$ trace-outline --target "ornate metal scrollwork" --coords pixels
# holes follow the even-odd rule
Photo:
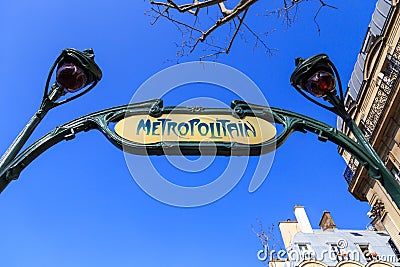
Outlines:
[[[392,55],[388,55],[385,69],[382,72],[383,76],[382,76],[378,86],[378,90],[372,104],[370,109],[365,119],[361,122],[364,134],[368,140],[375,134],[375,130],[377,126],[380,122],[381,115],[387,108],[388,104],[390,100],[393,96],[394,88],[398,85],[399,81],[400,67],[400,40],[399,40]],[[359,166],[357,160],[352,156],[348,163],[348,166],[345,171],[343,175],[347,182],[350,183],[353,177],[357,171]]]
[[[154,155],[173,154],[177,152],[188,155],[200,155],[199,143],[160,142],[147,145],[131,142],[116,134],[110,125],[121,120],[126,116],[137,114],[142,114],[154,116],[170,112],[202,114],[230,114],[235,113],[240,117],[253,116],[282,125],[283,129],[274,139],[258,144],[222,143],[209,144],[217,147],[217,155],[244,155],[255,156],[267,153],[281,146],[291,133],[296,131],[315,133],[320,141],[330,141],[342,147],[350,153],[363,165],[372,170],[377,168],[373,159],[365,151],[362,146],[335,128],[319,121],[297,113],[281,109],[251,104],[238,100],[232,102],[231,109],[196,108],[195,110],[189,107],[163,107],[161,100],[155,99],[145,102],[115,107],[90,114],[74,120],[56,128],[35,142],[16,157],[0,174],[0,192],[13,180],[18,178],[22,170],[31,162],[50,147],[64,140],[71,140],[80,132],[92,130],[98,130],[113,144],[119,148],[131,153],[145,155]]]

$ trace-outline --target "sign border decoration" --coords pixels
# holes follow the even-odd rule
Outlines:
[[[162,155],[166,152],[171,153],[178,151],[176,147],[165,147],[162,150],[162,143],[148,146],[137,144],[131,144],[115,133],[110,127],[122,118],[130,114],[148,114],[148,112],[155,114],[161,114],[162,108],[162,102],[159,98],[135,104],[130,104],[103,110],[81,117],[56,128],[29,146],[7,165],[4,171],[0,173],[0,177],[4,182],[3,189],[13,180],[17,179],[24,168],[49,148],[64,140],[68,141],[75,138],[77,133],[92,130],[98,130],[103,133],[110,142],[121,149],[128,150],[127,152],[144,155]],[[231,105],[232,111],[239,116],[260,116],[267,118],[274,119],[275,123],[280,124],[284,127],[276,137],[266,142],[256,145],[250,145],[249,155],[252,156],[258,156],[262,154],[266,154],[280,147],[293,132],[308,132],[316,134],[319,140],[325,142],[328,140],[342,147],[355,157],[364,166],[374,166],[374,162],[360,144],[330,125],[300,114],[282,109],[250,104],[241,100],[234,100]],[[218,155],[238,155],[249,147],[248,145],[236,144],[234,143],[229,145],[223,144],[218,145]],[[191,109],[194,107],[186,107],[186,109]],[[192,152],[196,150],[190,149]]]

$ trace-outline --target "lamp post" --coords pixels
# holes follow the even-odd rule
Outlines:
[[[345,108],[343,90],[338,71],[334,65],[326,54],[319,54],[306,59],[298,58],[295,60],[296,68],[290,78],[291,85],[301,94],[307,99],[316,104],[338,115],[344,122],[368,156],[370,162],[359,162],[367,169],[370,176],[375,179],[379,180],[390,195],[398,207],[400,207],[400,187],[395,178],[385,165],[379,156],[373,148],[361,130],[357,125]],[[326,101],[332,105],[328,106],[314,99],[322,97]],[[336,88],[336,79],[338,85],[339,93]],[[309,97],[309,94],[315,98]]]
[[[16,138],[1,158],[0,161],[0,172],[7,170],[8,165],[17,157],[19,152],[40,122],[50,109],[60,105],[64,104],[85,94],[95,87],[102,76],[102,72],[94,60],[94,53],[92,49],[81,51],[71,48],[63,50],[53,64],[49,72],[46,82],[42,101],[40,107]],[[5,187],[10,181],[1,178],[0,183],[0,187]],[[56,73],[56,80],[50,87],[50,81],[55,71]],[[75,94],[70,97],[63,97],[70,93]],[[7,173],[8,177],[13,174]]]
[[[72,140],[77,133],[98,130],[115,146],[130,153],[141,155],[209,155],[231,156],[230,155],[259,156],[276,149],[282,145],[293,132],[307,132],[318,135],[318,140],[333,142],[353,155],[368,171],[371,177],[379,180],[388,192],[398,207],[400,207],[400,186],[380,158],[346,110],[344,104],[344,97],[339,75],[337,70],[326,54],[320,54],[304,60],[300,58],[296,59],[297,66],[290,79],[291,83],[299,93],[312,102],[336,114],[342,118],[353,134],[356,141],[334,127],[309,117],[291,111],[252,104],[241,100],[232,101],[231,109],[180,107],[164,107],[162,99],[155,99],[144,102],[114,107],[83,116],[56,128],[33,143],[23,151],[19,152],[34,129],[48,111],[52,108],[72,100],[86,93],[94,87],[101,78],[102,74],[99,68],[94,61],[93,50],[87,50],[80,52],[74,49],[64,49],[51,68],[46,84],[43,100],[40,108],[0,160],[0,194],[11,181],[18,178],[22,170],[47,149],[64,140]],[[229,142],[220,141],[206,142],[185,140],[167,141],[156,141],[146,142],[146,138],[139,142],[125,138],[123,133],[118,134],[112,125],[130,117],[136,116],[136,122],[147,120],[148,126],[139,124],[129,129],[138,129],[132,133],[138,135],[141,129],[147,129],[147,135],[162,135],[156,130],[160,121],[155,122],[152,132],[150,129],[151,117],[154,121],[161,116],[173,113],[182,114],[200,121],[197,116],[204,114],[231,116],[242,119],[247,116],[274,122],[283,126],[283,130],[271,139],[249,144],[238,142],[233,139]],[[56,81],[49,92],[50,79],[57,66]],[[62,100],[58,100],[68,93],[75,93],[83,90],[72,97]],[[322,97],[329,102],[330,106],[325,105],[314,99]],[[335,87],[338,83],[339,94]],[[200,146],[205,149],[200,150]]]

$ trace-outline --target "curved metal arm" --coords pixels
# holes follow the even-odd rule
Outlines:
[[[68,48],[63,50],[57,58],[50,69],[46,82],[43,95],[42,101],[39,109],[22,130],[1,158],[0,161],[0,172],[6,171],[8,170],[7,165],[14,161],[16,157],[31,135],[37,126],[50,109],[62,104],[66,103],[86,93],[92,89],[102,77],[102,73],[99,67],[94,61],[94,54],[92,49],[83,50],[82,52],[72,48]],[[80,93],[61,101],[56,101],[61,97],[67,93],[63,89],[55,83],[50,87],[50,81],[57,65],[67,58],[76,62],[84,69],[88,81],[85,85],[86,89]]]
[[[117,114],[122,116],[134,107],[130,105],[123,105],[125,106],[116,107],[104,110],[81,117],[56,128],[35,142],[27,148],[0,170],[0,192],[2,192],[7,185],[13,180],[18,178],[22,170],[41,154],[48,149],[58,143],[64,140],[70,140],[74,138],[77,133],[84,131],[88,131],[93,129],[97,129],[102,132],[111,142],[120,148],[122,147],[122,140],[108,128],[108,123],[112,121],[109,119]],[[146,110],[151,107],[152,101],[140,103],[133,106],[140,111],[142,109]]]
[[[344,123],[348,126],[351,132],[357,140],[359,144],[372,162],[368,162],[367,168],[371,177],[379,179],[382,184],[396,203],[399,208],[400,206],[400,186],[390,171],[388,170],[383,162],[363,133],[354,121],[345,108],[343,91],[339,73],[333,63],[326,54],[319,54],[306,59],[300,58],[296,59],[296,68],[291,76],[290,80],[293,87],[307,99],[321,107],[326,109],[336,114],[343,119]],[[339,87],[339,95],[337,95],[337,90],[329,88],[325,91],[324,100],[328,101],[332,106],[325,105],[308,96],[303,90],[309,91],[315,97],[320,97],[320,95],[314,93],[305,86],[307,80],[319,71],[325,71],[335,76]],[[357,154],[348,151],[357,158]],[[349,150],[347,148],[340,145],[346,150]]]
[[[103,133],[108,140],[120,149],[124,148],[129,153],[152,155],[172,154],[179,149],[184,154],[192,154],[199,153],[197,149],[186,147],[176,142],[162,143],[147,145],[142,145],[126,141],[109,128],[110,123],[118,121],[126,115],[135,114],[148,114],[154,111],[156,106],[159,112],[169,112],[179,110],[187,112],[192,107],[168,107],[162,108],[162,101],[157,99],[139,103],[111,108],[87,115],[56,128],[31,145],[10,163],[0,174],[0,193],[13,180],[17,179],[24,168],[47,149],[64,140],[72,140],[78,132],[96,129]],[[318,135],[318,141],[330,141],[342,147],[355,157],[368,170],[372,177],[379,178],[381,174],[387,180],[387,173],[383,172],[372,155],[366,151],[364,147],[333,127],[324,123],[306,116],[286,110],[250,104],[243,101],[232,101],[232,110],[226,109],[203,109],[208,112],[234,113],[241,117],[252,116],[267,118],[274,121],[284,127],[277,137],[269,142],[258,145],[250,145],[232,144],[222,144],[217,151],[217,155],[258,155],[267,153],[283,144],[286,139],[295,131],[304,132],[310,132]],[[399,185],[392,193],[396,195],[400,195]],[[399,198],[394,198],[397,204]],[[239,153],[243,150],[247,153]]]
[[[0,171],[4,169],[9,163],[13,161],[27,141],[31,135],[43,118],[52,107],[51,102],[47,101],[43,101],[40,108],[32,117],[15,139],[3,155],[0,160]]]

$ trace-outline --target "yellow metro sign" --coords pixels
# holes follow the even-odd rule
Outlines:
[[[242,118],[237,118],[231,115],[223,114],[191,114],[169,113],[158,117],[154,117],[146,114],[141,114],[129,116],[117,122],[114,129],[117,134],[124,139],[133,142],[146,145],[162,142],[192,142],[237,143],[249,145],[261,144],[274,138],[276,134],[276,129],[271,123],[261,118],[250,116]]]

